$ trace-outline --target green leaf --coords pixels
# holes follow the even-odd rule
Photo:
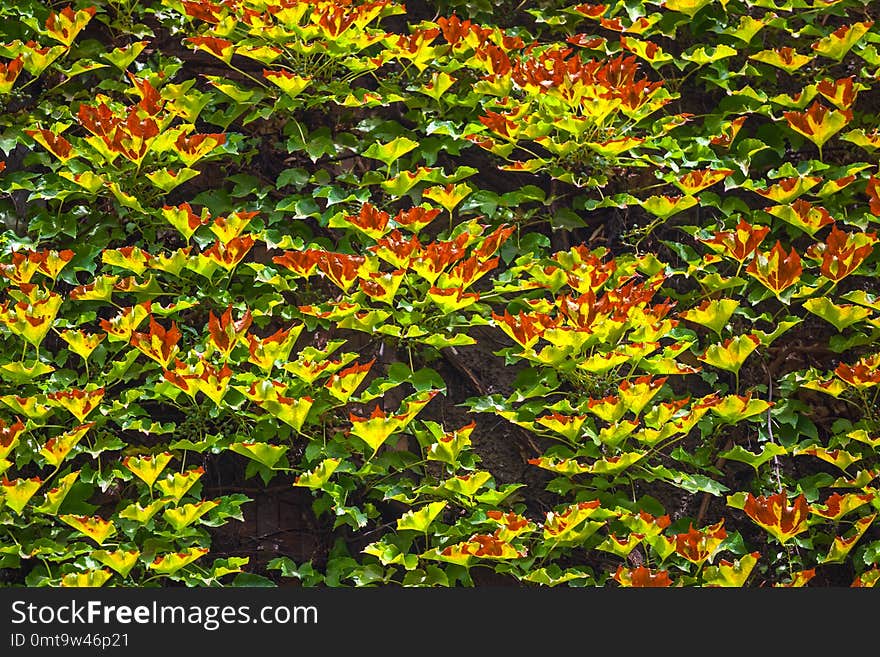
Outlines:
[[[690,493],[706,493],[719,497],[729,489],[722,484],[704,475],[700,475],[690,474],[675,470],[671,470],[663,466],[654,466],[648,468],[652,475],[677,487]]]
[[[459,333],[449,336],[443,335],[439,333],[435,333],[422,338],[418,338],[418,341],[436,348],[441,349],[447,347],[452,347],[473,345],[477,343],[475,339],[464,333]]]
[[[250,557],[231,557],[223,559],[216,559],[211,568],[211,573],[214,578],[222,577],[229,574],[242,573],[242,567],[247,565],[250,561]]]
[[[266,588],[273,588],[277,586],[273,581],[261,575],[254,573],[242,572],[236,576],[229,585],[233,587],[246,587],[251,588],[255,587]]]
[[[756,330],[752,333],[760,339],[762,346],[767,347],[779,337],[793,327],[801,323],[804,319],[800,318],[794,318],[790,317],[785,320],[778,321],[777,326],[772,332],[768,333],[758,330]]]
[[[148,214],[141,205],[137,197],[126,192],[122,188],[117,182],[108,182],[106,185],[120,204],[124,207],[135,210],[141,214]]]
[[[719,454],[720,458],[737,461],[749,464],[757,471],[761,465],[775,457],[787,454],[786,448],[780,445],[773,443],[767,443],[763,447],[760,453],[756,454],[749,451],[737,444],[731,449]]]
[[[532,583],[551,587],[572,582],[577,582],[587,585],[594,581],[590,573],[584,570],[577,568],[573,568],[562,570],[558,565],[554,564],[549,566],[531,570],[525,575],[521,579]]]
[[[844,299],[877,311],[880,311],[880,296],[867,293],[863,290],[854,290],[840,296]]]
[[[698,47],[692,48],[681,54],[682,59],[702,65],[730,57],[735,56],[738,51],[732,47],[722,44],[716,46]]]

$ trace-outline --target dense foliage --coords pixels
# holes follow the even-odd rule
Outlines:
[[[35,586],[405,585],[410,586],[873,586],[880,578],[880,298],[877,226],[880,221],[880,10],[869,0],[614,0],[602,5],[512,1],[278,0],[102,0],[68,5],[19,0],[0,6],[0,504],[0,584]]]

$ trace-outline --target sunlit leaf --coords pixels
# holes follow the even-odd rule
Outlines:
[[[140,553],[138,549],[126,550],[120,549],[112,552],[105,550],[96,550],[91,553],[91,556],[107,566],[111,568],[124,578],[128,575],[137,562]]]
[[[172,553],[157,555],[153,561],[148,565],[149,569],[159,574],[166,575],[172,575],[182,568],[186,566],[207,554],[211,548],[189,547],[177,553]]]
[[[870,29],[873,25],[873,21],[864,21],[848,25],[843,25],[827,36],[815,42],[811,46],[815,52],[839,62]]]
[[[282,445],[272,445],[268,443],[239,442],[230,444],[229,449],[234,452],[256,461],[266,467],[272,469],[288,450],[288,446]]]
[[[803,495],[797,496],[790,506],[786,492],[781,492],[773,495],[756,497],[748,493],[742,510],[757,524],[767,531],[783,544],[795,536],[807,530],[808,505]]]
[[[733,337],[719,344],[710,345],[704,353],[698,358],[702,361],[715,367],[734,373],[738,373],[747,358],[760,345],[760,341],[755,335],[747,334]]]
[[[840,563],[844,562],[851,551],[873,522],[878,515],[875,513],[864,517],[855,522],[853,530],[848,532],[846,536],[835,536],[827,554],[821,561],[821,563]]]
[[[124,458],[122,462],[123,466],[128,469],[151,488],[160,474],[170,462],[174,456],[169,452],[164,452],[149,456],[137,457],[129,456]]]
[[[438,501],[426,505],[418,510],[410,510],[403,514],[397,521],[397,531],[410,530],[422,533],[426,532],[430,526],[441,512],[446,508],[447,503],[443,501]]]
[[[811,298],[804,302],[804,308],[832,324],[839,332],[843,332],[846,328],[871,316],[871,311],[866,308],[849,304],[839,305],[835,304],[826,297]]]
[[[112,573],[104,569],[96,569],[83,572],[75,572],[64,574],[59,585],[62,587],[69,587],[82,588],[101,587],[112,577]]]
[[[4,476],[0,484],[0,492],[2,492],[5,506],[13,510],[16,514],[21,515],[24,508],[43,483],[40,477],[36,477],[29,479],[20,478],[10,481]]]
[[[59,516],[59,519],[83,534],[95,541],[98,545],[102,545],[108,538],[116,532],[116,527],[112,521],[108,521],[98,516],[92,516],[92,517],[67,514]]]

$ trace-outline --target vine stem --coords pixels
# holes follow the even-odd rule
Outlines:
[[[767,422],[768,436],[771,443],[775,443],[772,426],[772,417],[771,413],[773,393],[773,381],[772,377],[768,377],[768,401],[770,405],[767,410]],[[774,455],[773,457],[774,471],[777,481],[778,492],[782,493],[782,482],[778,456]]]

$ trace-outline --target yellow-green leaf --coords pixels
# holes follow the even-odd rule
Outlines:
[[[204,469],[200,466],[182,473],[174,473],[156,481],[156,484],[164,496],[172,498],[175,502],[179,501],[204,473]]]
[[[686,320],[702,325],[710,329],[720,336],[727,324],[730,318],[739,306],[739,302],[732,299],[711,299],[703,302],[699,306],[680,313],[679,316]]]
[[[168,509],[163,512],[163,517],[176,531],[180,531],[194,522],[206,513],[219,505],[219,502],[211,500],[204,500],[197,503],[188,503],[172,509]]]
[[[400,136],[387,143],[383,144],[377,141],[372,144],[363,152],[363,156],[379,160],[389,166],[398,159],[418,146],[418,142],[412,140],[404,136]]]
[[[111,552],[104,550],[97,550],[92,552],[91,556],[118,573],[122,578],[126,577],[137,562],[137,560],[140,555],[140,550],[134,549],[125,551],[121,549]]]
[[[161,473],[170,462],[174,456],[169,452],[163,452],[158,454],[149,456],[135,457],[130,456],[123,459],[122,464],[151,488]]]
[[[804,302],[804,308],[832,324],[839,332],[843,332],[846,328],[871,316],[871,311],[866,308],[849,304],[839,305],[835,304],[827,297],[815,297]]]
[[[0,485],[0,492],[2,492],[5,505],[19,515],[27,504],[43,483],[41,477],[36,477],[29,479],[20,478],[10,481],[4,477]]]
[[[337,458],[327,458],[310,471],[305,472],[297,476],[293,485],[296,486],[306,487],[314,490],[322,488],[341,463],[341,459]]]
[[[53,516],[56,515],[62,503],[78,478],[80,471],[77,470],[66,475],[58,480],[55,487],[45,492],[45,501],[39,506],[33,508],[37,512]]]
[[[114,523],[106,520],[98,516],[80,516],[69,514],[59,516],[60,520],[95,541],[98,545],[102,545],[116,530]]]
[[[161,555],[157,555],[153,562],[149,564],[148,568],[160,574],[171,575],[175,573],[179,570],[207,554],[210,550],[210,548],[189,547],[177,553],[172,553]]]
[[[703,570],[703,582],[706,587],[740,587],[744,585],[761,555],[757,552],[752,552],[730,562],[722,559],[718,565],[707,565]]]
[[[836,536],[826,556],[822,559],[820,563],[840,563],[844,562],[852,549],[859,540],[864,534],[873,522],[877,515],[876,513],[859,519],[855,524],[853,530],[846,536]]]
[[[397,521],[397,531],[410,530],[425,533],[436,518],[446,507],[447,503],[443,501],[430,503],[417,510],[411,510],[404,513]]]
[[[735,373],[739,371],[746,359],[761,343],[757,336],[750,334],[746,334],[733,337],[719,344],[710,345],[702,356],[698,357],[701,361],[718,368]]]
[[[761,465],[774,458],[788,453],[786,448],[781,445],[773,443],[766,443],[757,454],[746,449],[740,445],[736,445],[730,449],[719,454],[719,458],[724,458],[729,460],[733,460],[749,464],[757,471]]]
[[[268,468],[272,469],[281,458],[288,450],[288,446],[282,445],[272,445],[268,443],[258,442],[238,442],[232,443],[229,447],[230,450],[254,460]]]
[[[97,588],[102,586],[112,577],[112,573],[105,569],[96,569],[83,572],[78,572],[68,573],[63,576],[60,585],[62,587],[86,588],[91,587]]]
[[[836,61],[840,62],[856,43],[864,37],[873,25],[873,20],[872,21],[858,22],[848,26],[844,25],[825,37],[812,44],[813,50],[819,54]]]

